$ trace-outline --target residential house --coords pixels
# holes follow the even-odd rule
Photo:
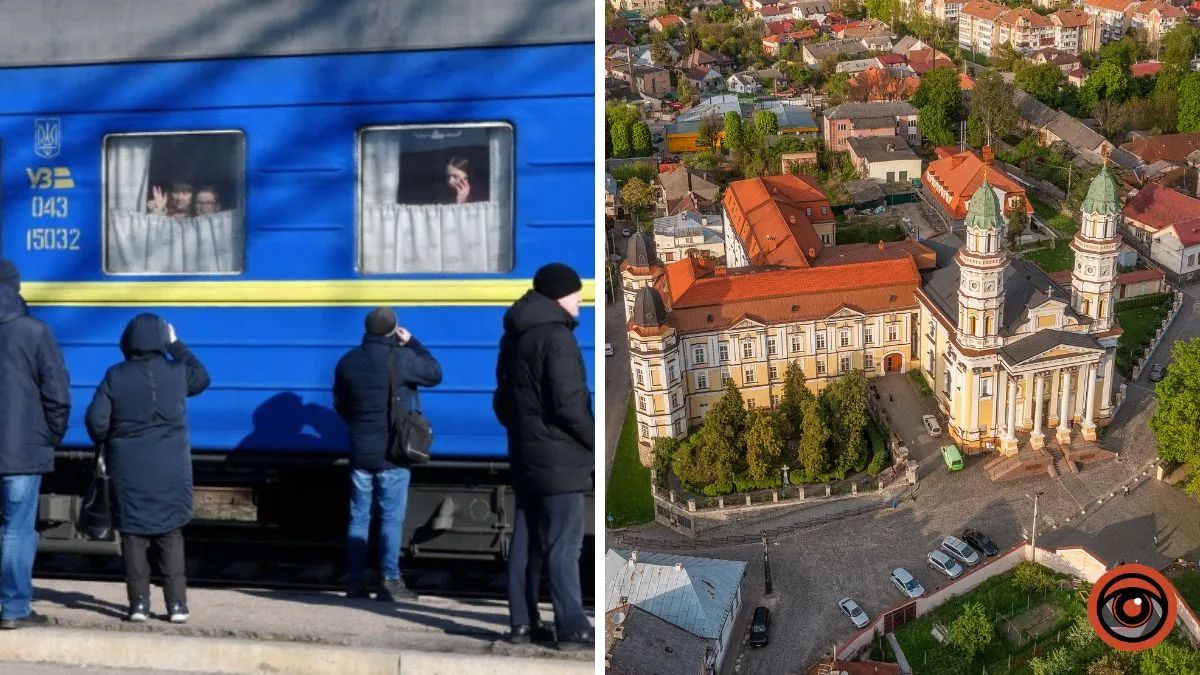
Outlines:
[[[1151,164],[1163,160],[1187,164],[1190,154],[1200,149],[1200,133],[1182,133],[1165,135],[1148,136],[1123,144],[1121,148],[1135,156],[1143,164]]]
[[[1151,269],[1136,270],[1119,274],[1116,280],[1117,291],[1116,296],[1119,300],[1166,292],[1165,275],[1162,269],[1155,267]]]
[[[656,14],[666,6],[666,0],[608,0],[608,3],[615,9],[625,11],[636,11],[641,13],[645,16]]]
[[[851,77],[848,82],[848,97],[853,101],[883,102],[894,101],[908,101],[920,85],[920,79],[909,68],[887,67],[885,68],[870,68]]]
[[[798,173],[816,173],[818,165],[818,151],[793,151],[781,153],[781,166],[783,173],[787,174]]]
[[[747,72],[732,74],[726,81],[726,88],[728,91],[740,94],[756,94],[762,89],[761,85],[756,77]]]
[[[607,75],[626,82],[635,94],[642,94],[655,98],[661,98],[667,96],[672,91],[669,72],[664,69],[652,66],[634,65],[631,69],[624,55],[617,57],[613,57],[605,59]]]
[[[677,15],[670,14],[653,18],[649,23],[650,29],[656,32],[661,32],[666,30],[672,26],[686,26],[686,21]]]
[[[1082,87],[1086,81],[1089,71],[1084,68],[1077,68],[1067,73],[1067,82],[1077,87]]]
[[[823,60],[830,56],[856,56],[865,54],[869,51],[863,44],[861,40],[850,39],[846,40],[831,40],[824,42],[804,44],[801,51],[802,57],[805,64],[814,69],[818,68]]]
[[[951,219],[963,219],[967,216],[968,204],[978,188],[983,184],[985,173],[985,163],[973,150],[959,151],[957,147],[936,149],[935,153],[938,158],[929,163],[922,177],[922,183]],[[1023,188],[996,166],[987,167],[986,175],[988,183],[995,192],[1004,213],[1017,206],[1018,200],[1023,201],[1027,214],[1033,214],[1033,209]]]
[[[946,55],[938,50],[930,49],[918,49],[907,52],[907,64],[908,68],[918,75],[923,75],[936,68],[946,67],[955,68],[956,66],[952,60]]]
[[[985,54],[992,54],[1003,44],[1008,43],[1019,52],[1026,54],[1055,44],[1056,28],[1049,19],[1027,8],[1010,9],[984,0],[975,0],[965,4],[960,14],[959,29],[959,43],[962,48]]]
[[[699,66],[682,70],[681,75],[687,78],[693,88],[693,90],[702,95],[718,91],[720,90],[725,81],[719,71],[714,68],[706,66]]]
[[[680,60],[676,68],[683,70],[705,66],[718,70],[722,74],[731,74],[734,62],[731,58],[719,52],[706,52],[699,49],[695,49]]]
[[[721,191],[721,187],[710,180],[707,174],[679,164],[675,169],[658,174],[654,182],[658,213],[662,216],[675,215],[684,211],[690,210],[705,214],[714,214],[719,212],[718,201]]]
[[[722,204],[723,208],[725,252],[728,268],[738,268],[753,265],[784,265],[794,267],[810,267],[823,247],[836,245],[836,220],[827,198],[814,178],[789,174],[734,181],[726,190]]]
[[[926,13],[931,15],[935,19],[953,27],[958,23],[960,14],[966,0],[933,0],[923,3],[927,9]]]
[[[605,212],[606,216],[614,218],[618,217],[620,201],[618,184],[615,178],[611,174],[605,173]]]
[[[717,259],[725,256],[725,247],[722,235],[724,227],[720,214],[703,214],[688,208],[673,215],[661,217],[654,220],[654,239],[657,253],[664,262],[681,260],[690,255],[700,255]]]
[[[762,20],[766,24],[779,23],[793,19],[794,15],[790,7],[786,7],[779,5],[770,5],[754,12],[755,17]]]
[[[1005,7],[983,0],[972,0],[964,4],[959,13],[958,28],[958,43],[960,47],[976,53],[988,55],[992,54],[994,47],[999,45],[997,31],[995,24],[996,19],[1005,11]]]
[[[1031,58],[1034,63],[1038,65],[1042,65],[1048,63],[1052,63],[1059,67],[1064,76],[1071,71],[1081,67],[1082,63],[1076,54],[1052,47],[1046,47],[1033,53]]]
[[[645,66],[668,67],[677,62],[680,56],[678,51],[670,43],[666,43],[667,55],[667,61],[661,64],[654,62],[651,46],[647,44],[634,46],[618,45],[606,45],[605,54],[606,58],[616,58],[622,60],[627,60],[631,54],[636,64]]]
[[[787,100],[776,100],[756,104],[754,112],[761,110],[772,112],[776,117],[780,136],[793,136],[812,137],[818,134],[819,128],[816,123],[810,108]]]
[[[815,14],[826,14],[831,11],[832,7],[829,0],[797,0],[790,5],[794,19],[806,19]]]
[[[1132,77],[1154,77],[1160,72],[1163,64],[1158,61],[1151,60],[1149,61],[1144,61],[1131,64],[1130,73]]]
[[[1161,266],[1171,280],[1177,283],[1187,283],[1200,276],[1200,200],[1152,183],[1140,189],[1129,200],[1121,211],[1124,221],[1123,235],[1152,260]]]
[[[848,150],[850,137],[898,137],[914,146],[920,146],[920,134],[917,126],[918,110],[906,101],[891,102],[876,102],[846,103],[826,111],[823,123],[823,135],[830,149],[836,151]]]
[[[877,58],[866,58],[839,62],[835,68],[835,72],[854,74],[859,73],[871,68],[881,69],[882,65]]]
[[[1047,148],[1056,143],[1063,143],[1079,157],[1095,166],[1103,163],[1103,152],[1109,152],[1109,160],[1124,168],[1133,168],[1138,161],[1127,152],[1117,149],[1102,136],[1071,115],[1046,105],[1024,91],[1017,89],[1013,97],[1021,117],[1020,126],[1036,131],[1038,144]]]
[[[906,143],[897,138],[876,137],[851,137],[848,142],[851,161],[861,174],[879,182],[894,183],[906,183],[921,176],[921,160]]]
[[[635,605],[626,604],[609,609],[605,614],[605,652],[604,671],[606,675],[639,675],[650,671],[659,675],[713,675],[716,671],[708,656],[712,641],[690,632]]]
[[[917,50],[927,50],[932,48],[927,44],[915,37],[911,36],[906,36],[894,43],[891,53],[907,57],[909,52]]]
[[[1100,48],[1100,36],[1099,19],[1097,15],[1091,14],[1077,7],[1071,7],[1054,12],[1048,17],[1055,31],[1054,41],[1055,47],[1061,51],[1077,55],[1083,52],[1096,51]]]
[[[1134,0],[1083,0],[1082,9],[1087,13],[1097,17],[1099,28],[1099,42],[1104,44],[1121,39],[1129,26],[1129,18],[1126,12],[1129,7],[1134,4]]]
[[[1147,41],[1154,43],[1158,42],[1164,34],[1179,24],[1187,22],[1188,14],[1186,10],[1158,0],[1134,2],[1125,11],[1128,18],[1128,28],[1145,31]]]
[[[681,644],[674,641],[678,634],[659,635],[656,640],[670,647],[671,652],[659,653],[650,663],[666,661],[672,670],[654,668],[654,672],[720,672],[728,656],[737,652],[738,638],[733,634],[743,603],[742,585],[747,571],[747,562],[711,559],[660,553],[650,553],[609,549],[605,557],[605,613],[615,609],[633,606],[705,641],[703,652],[689,639]],[[625,628],[621,641],[632,644],[646,637]],[[646,672],[647,661],[634,660],[630,664],[638,672]],[[695,666],[700,664],[701,669],[673,670],[680,665]],[[703,654],[703,664],[689,663]],[[639,653],[650,651],[644,646],[635,650]],[[649,645],[652,650],[657,643],[652,640]],[[680,652],[674,652],[678,643]]]
[[[636,44],[636,40],[627,28],[618,28],[616,29],[609,29],[605,30],[605,40],[606,44],[630,45]]]

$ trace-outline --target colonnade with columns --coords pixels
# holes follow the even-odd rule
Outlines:
[[[1101,402],[1112,400],[1112,373],[1101,373],[1104,364],[1098,361],[1050,367],[1036,365],[1012,371],[1000,367],[1001,384],[992,404],[1002,453],[1009,454],[1017,451],[1017,431],[1028,431],[1031,445],[1036,448],[1044,447],[1047,435],[1053,434],[1061,444],[1071,441],[1072,421],[1078,420],[1078,430],[1086,441],[1096,441],[1097,411]]]

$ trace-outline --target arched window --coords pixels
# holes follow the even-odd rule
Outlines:
[[[968,332],[971,336],[976,334],[976,316],[972,314],[969,318],[969,328]]]
[[[1089,299],[1083,298],[1081,303],[1082,307],[1082,314],[1089,314],[1090,307],[1090,303]]]
[[[992,317],[989,315],[985,315],[984,322],[984,334],[989,336],[992,332]]]

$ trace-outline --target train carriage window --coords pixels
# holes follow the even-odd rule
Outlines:
[[[508,273],[513,267],[513,128],[505,123],[475,123],[471,124],[417,125],[364,128],[360,133],[359,172],[360,203],[358,229],[359,270],[365,274],[398,273]]]
[[[240,274],[244,263],[244,193],[245,179],[244,134],[238,131],[116,134],[104,138],[105,182],[105,272],[109,274]]]

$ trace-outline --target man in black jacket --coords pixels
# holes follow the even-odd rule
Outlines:
[[[379,539],[381,587],[376,599],[388,601],[415,600],[417,596],[404,585],[400,576],[399,559],[410,474],[409,468],[391,463],[385,457],[389,439],[389,387],[395,388],[394,408],[402,413],[415,408],[417,386],[435,386],[442,381],[441,367],[430,352],[405,329],[398,326],[394,311],[383,306],[368,314],[362,344],[346,353],[336,366],[333,394],[335,409],[350,428],[351,497],[348,542],[348,597],[368,597],[365,585],[365,559],[373,505],[377,505],[380,513]]]
[[[15,265],[7,259],[0,259],[0,418],[0,526],[4,530],[0,542],[0,628],[11,629],[26,625],[46,623],[45,617],[31,612],[32,574],[38,538],[35,528],[41,477],[53,471],[55,447],[60,444],[66,431],[70,405],[69,378],[63,357],[49,328],[42,322],[28,315],[25,303],[20,294],[20,278]]]
[[[582,285],[579,275],[567,265],[552,263],[537,270],[533,287],[506,312],[497,368],[497,389],[494,396],[494,411],[506,430],[516,498],[516,509],[508,570],[511,634],[513,642],[554,641],[550,632],[539,620],[537,602],[542,564],[549,573],[558,649],[571,650],[592,648],[595,635],[582,607],[579,567],[584,528],[583,517],[584,493],[594,485],[594,421],[585,365],[573,331],[577,324]]]

